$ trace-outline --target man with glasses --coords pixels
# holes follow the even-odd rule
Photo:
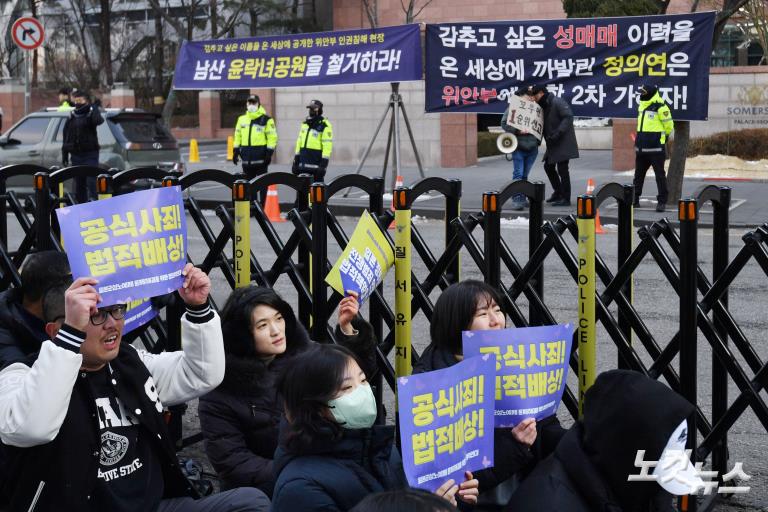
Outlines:
[[[9,446],[10,476],[2,485],[11,497],[10,510],[156,511],[161,512],[267,511],[270,503],[266,496],[255,488],[239,489],[199,499],[182,473],[163,418],[164,406],[186,402],[215,388],[223,380],[224,366],[223,342],[219,317],[209,306],[210,279],[204,272],[188,263],[183,272],[184,282],[178,293],[187,308],[182,320],[182,351],[152,355],[128,345],[120,347],[126,307],[120,304],[99,308],[100,297],[93,278],[78,278],[69,288],[57,287],[47,293],[42,307],[50,340],[43,343],[38,357],[30,366],[15,362],[0,373],[0,439]]]

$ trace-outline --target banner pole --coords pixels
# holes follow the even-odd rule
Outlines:
[[[396,177],[402,175],[401,162],[400,130],[400,122],[399,109],[397,106],[401,100],[399,93],[399,83],[392,83],[392,95],[395,102],[394,113],[394,169],[395,171],[392,176],[392,184],[391,189],[394,191],[396,184]]]

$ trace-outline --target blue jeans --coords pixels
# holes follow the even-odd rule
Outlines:
[[[513,152],[513,164],[514,168],[513,175],[513,180],[526,180],[538,154],[538,147],[528,150],[517,149],[517,150]],[[524,195],[518,194],[514,196],[514,201],[518,203],[523,203],[525,199]]]

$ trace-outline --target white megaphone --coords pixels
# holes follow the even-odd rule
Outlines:
[[[497,139],[496,144],[499,151],[504,154],[511,154],[516,150],[518,143],[517,139],[515,135],[511,133],[505,132],[500,135]]]

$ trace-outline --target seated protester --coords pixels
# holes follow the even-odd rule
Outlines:
[[[43,343],[38,358],[29,366],[18,362],[0,371],[0,438],[8,446],[11,478],[3,484],[11,496],[10,511],[191,511],[195,512],[268,510],[270,500],[256,489],[235,490],[194,501],[194,491],[182,473],[162,415],[163,406],[186,402],[215,387],[223,379],[224,357],[219,318],[207,303],[211,280],[202,271],[188,264],[183,271],[184,283],[178,292],[188,308],[182,319],[183,351],[154,355],[120,344],[126,305],[98,308],[99,298],[93,278],[79,278],[61,295],[61,288],[50,291],[45,300],[46,329],[52,339]]]
[[[346,348],[336,345],[319,345],[312,350],[297,356],[279,379],[279,389],[284,401],[286,420],[281,424],[280,441],[274,463],[276,482],[273,497],[273,512],[349,511],[371,493],[406,487],[402,463],[394,446],[394,426],[374,426],[377,413],[376,401],[365,374],[352,353]],[[455,505],[457,498],[471,504],[477,501],[477,482],[468,471],[466,481],[458,485],[450,478],[435,493]]]
[[[62,283],[71,284],[71,273],[66,254],[58,251],[43,251],[29,255],[21,268],[21,287],[8,289],[0,294],[0,369],[16,362],[24,362],[31,355],[39,351],[42,343],[47,338],[42,310],[43,297],[48,289]]]
[[[272,461],[278,442],[279,423],[283,412],[282,402],[276,387],[277,376],[294,358],[314,345],[303,326],[298,322],[291,307],[272,289],[254,286],[233,290],[222,311],[222,326],[226,359],[226,370],[224,380],[218,388],[200,399],[198,411],[208,457],[220,479],[222,490],[243,486],[254,486],[271,495],[274,482]],[[338,323],[335,334],[339,343],[348,347],[364,361],[367,374],[372,375],[376,370],[375,351],[376,342],[371,325],[358,315],[358,303],[355,296],[349,296],[340,301]]]
[[[386,491],[370,494],[349,512],[458,512],[457,508],[446,500],[424,490],[408,488]]]
[[[673,511],[671,493],[683,495],[695,490],[678,482],[688,481],[691,486],[704,485],[690,462],[679,474],[675,454],[682,455],[687,437],[686,418],[694,412],[694,406],[663,384],[636,372],[625,370],[612,370],[601,374],[585,395],[583,417],[564,436],[553,454],[539,465],[517,490],[506,508],[510,512],[551,512],[567,510],[571,512],[605,511],[620,512]],[[645,450],[643,461],[660,461],[652,471],[657,481],[628,481],[629,475],[639,475],[641,469],[634,464],[639,450]]]
[[[456,364],[463,359],[462,331],[473,330],[504,329],[506,321],[500,306],[501,299],[492,287],[480,281],[467,280],[448,286],[436,301],[430,325],[431,341],[413,370],[414,374],[447,368]],[[480,487],[480,501],[486,509],[504,505],[511,494],[513,482],[507,482],[511,477],[527,474],[538,459],[542,459],[552,451],[565,431],[555,416],[538,423],[532,418],[525,419],[513,429],[499,428],[494,429],[494,467],[474,473]]]

